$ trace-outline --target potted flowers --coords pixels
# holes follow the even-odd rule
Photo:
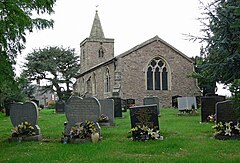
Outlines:
[[[135,127],[130,130],[129,133],[133,134],[132,135],[132,140],[134,141],[138,141],[155,140],[163,140],[163,136],[160,135],[160,131],[154,128],[149,128],[149,127],[144,125],[142,126],[139,125]]]
[[[62,141],[64,143],[69,143],[67,142],[74,143],[81,143],[89,141],[96,142],[99,140],[99,134],[97,130],[96,125],[94,122],[86,120],[83,124],[83,122],[77,123],[74,126],[73,125],[69,134],[64,134],[64,138],[63,136]]]
[[[214,135],[216,139],[226,140],[227,139],[239,139],[240,137],[240,123],[235,124],[231,121],[227,123],[225,123],[219,122],[219,123],[212,127],[213,128],[215,132]]]
[[[99,125],[102,126],[110,126],[109,119],[109,117],[105,114],[101,114],[98,120]]]
[[[36,135],[34,127],[29,122],[25,121],[26,122],[22,122],[17,126],[12,129],[12,137],[8,139],[10,140],[8,141],[16,140],[20,141],[25,140],[34,140],[34,136]]]

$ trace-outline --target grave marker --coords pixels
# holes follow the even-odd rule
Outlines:
[[[108,116],[110,125],[112,126],[116,125],[114,123],[114,100],[112,99],[103,99],[99,100],[101,107],[101,114],[99,115],[104,114]]]
[[[130,110],[131,127],[133,128],[139,125],[142,126],[144,125],[149,127],[150,128],[157,128],[155,129],[159,130],[159,124],[158,117],[157,106],[155,103],[154,105],[150,105],[136,106],[131,107]]]
[[[88,97],[83,99],[79,97],[75,96],[71,96],[66,103],[65,108],[65,114],[68,122],[65,128],[65,133],[67,133],[67,135],[70,131],[72,126],[73,126],[77,123],[81,122],[85,122],[85,120],[94,121],[92,122],[97,122],[101,112],[101,107],[99,102],[97,98],[93,97]]]

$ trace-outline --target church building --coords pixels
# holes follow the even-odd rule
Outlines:
[[[198,87],[195,79],[190,76],[194,70],[194,61],[178,50],[157,36],[153,37],[146,41],[119,55],[114,56],[114,38],[105,38],[97,10],[95,16],[90,34],[91,35],[80,43],[81,54],[80,55],[80,74],[77,78],[74,89],[74,92],[82,96],[93,96],[99,99],[114,97],[120,97],[123,99],[127,99],[131,98],[136,100],[136,105],[141,105],[145,96],[156,96],[159,98],[161,107],[172,107],[172,96],[193,96],[200,95],[200,91]]]

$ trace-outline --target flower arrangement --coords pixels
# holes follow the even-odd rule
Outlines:
[[[77,123],[76,125],[71,128],[70,135],[69,133],[70,138],[76,138],[85,139],[89,138],[89,139],[91,138],[91,134],[95,133],[96,131],[95,123],[91,121],[86,120],[85,123],[81,122],[82,123]]]
[[[130,131],[128,132],[132,134],[132,140],[134,141],[138,141],[155,140],[162,140],[163,138],[164,137],[160,136],[160,131],[154,128],[149,128],[149,127],[144,125],[142,126],[139,125],[135,127],[130,130]]]
[[[227,124],[227,121],[224,125],[222,122],[220,122],[214,126],[212,127],[215,131],[215,135],[219,135],[228,136],[232,137],[230,136],[236,136],[234,135],[240,136],[240,123],[237,123],[236,125],[231,121],[229,122]]]
[[[216,122],[216,114],[212,115],[209,115],[207,118],[207,122]]]
[[[107,115],[103,114],[102,113],[98,120],[98,122],[101,122],[99,123],[104,122],[108,122],[109,121],[109,117]]]
[[[19,124],[19,125],[14,128],[13,127],[12,133],[12,137],[16,137],[27,136],[31,136],[36,135],[34,128],[29,122],[26,121]]]

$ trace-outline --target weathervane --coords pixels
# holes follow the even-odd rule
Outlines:
[[[98,5],[94,6],[96,7],[96,12],[98,11],[97,8],[100,6]]]

